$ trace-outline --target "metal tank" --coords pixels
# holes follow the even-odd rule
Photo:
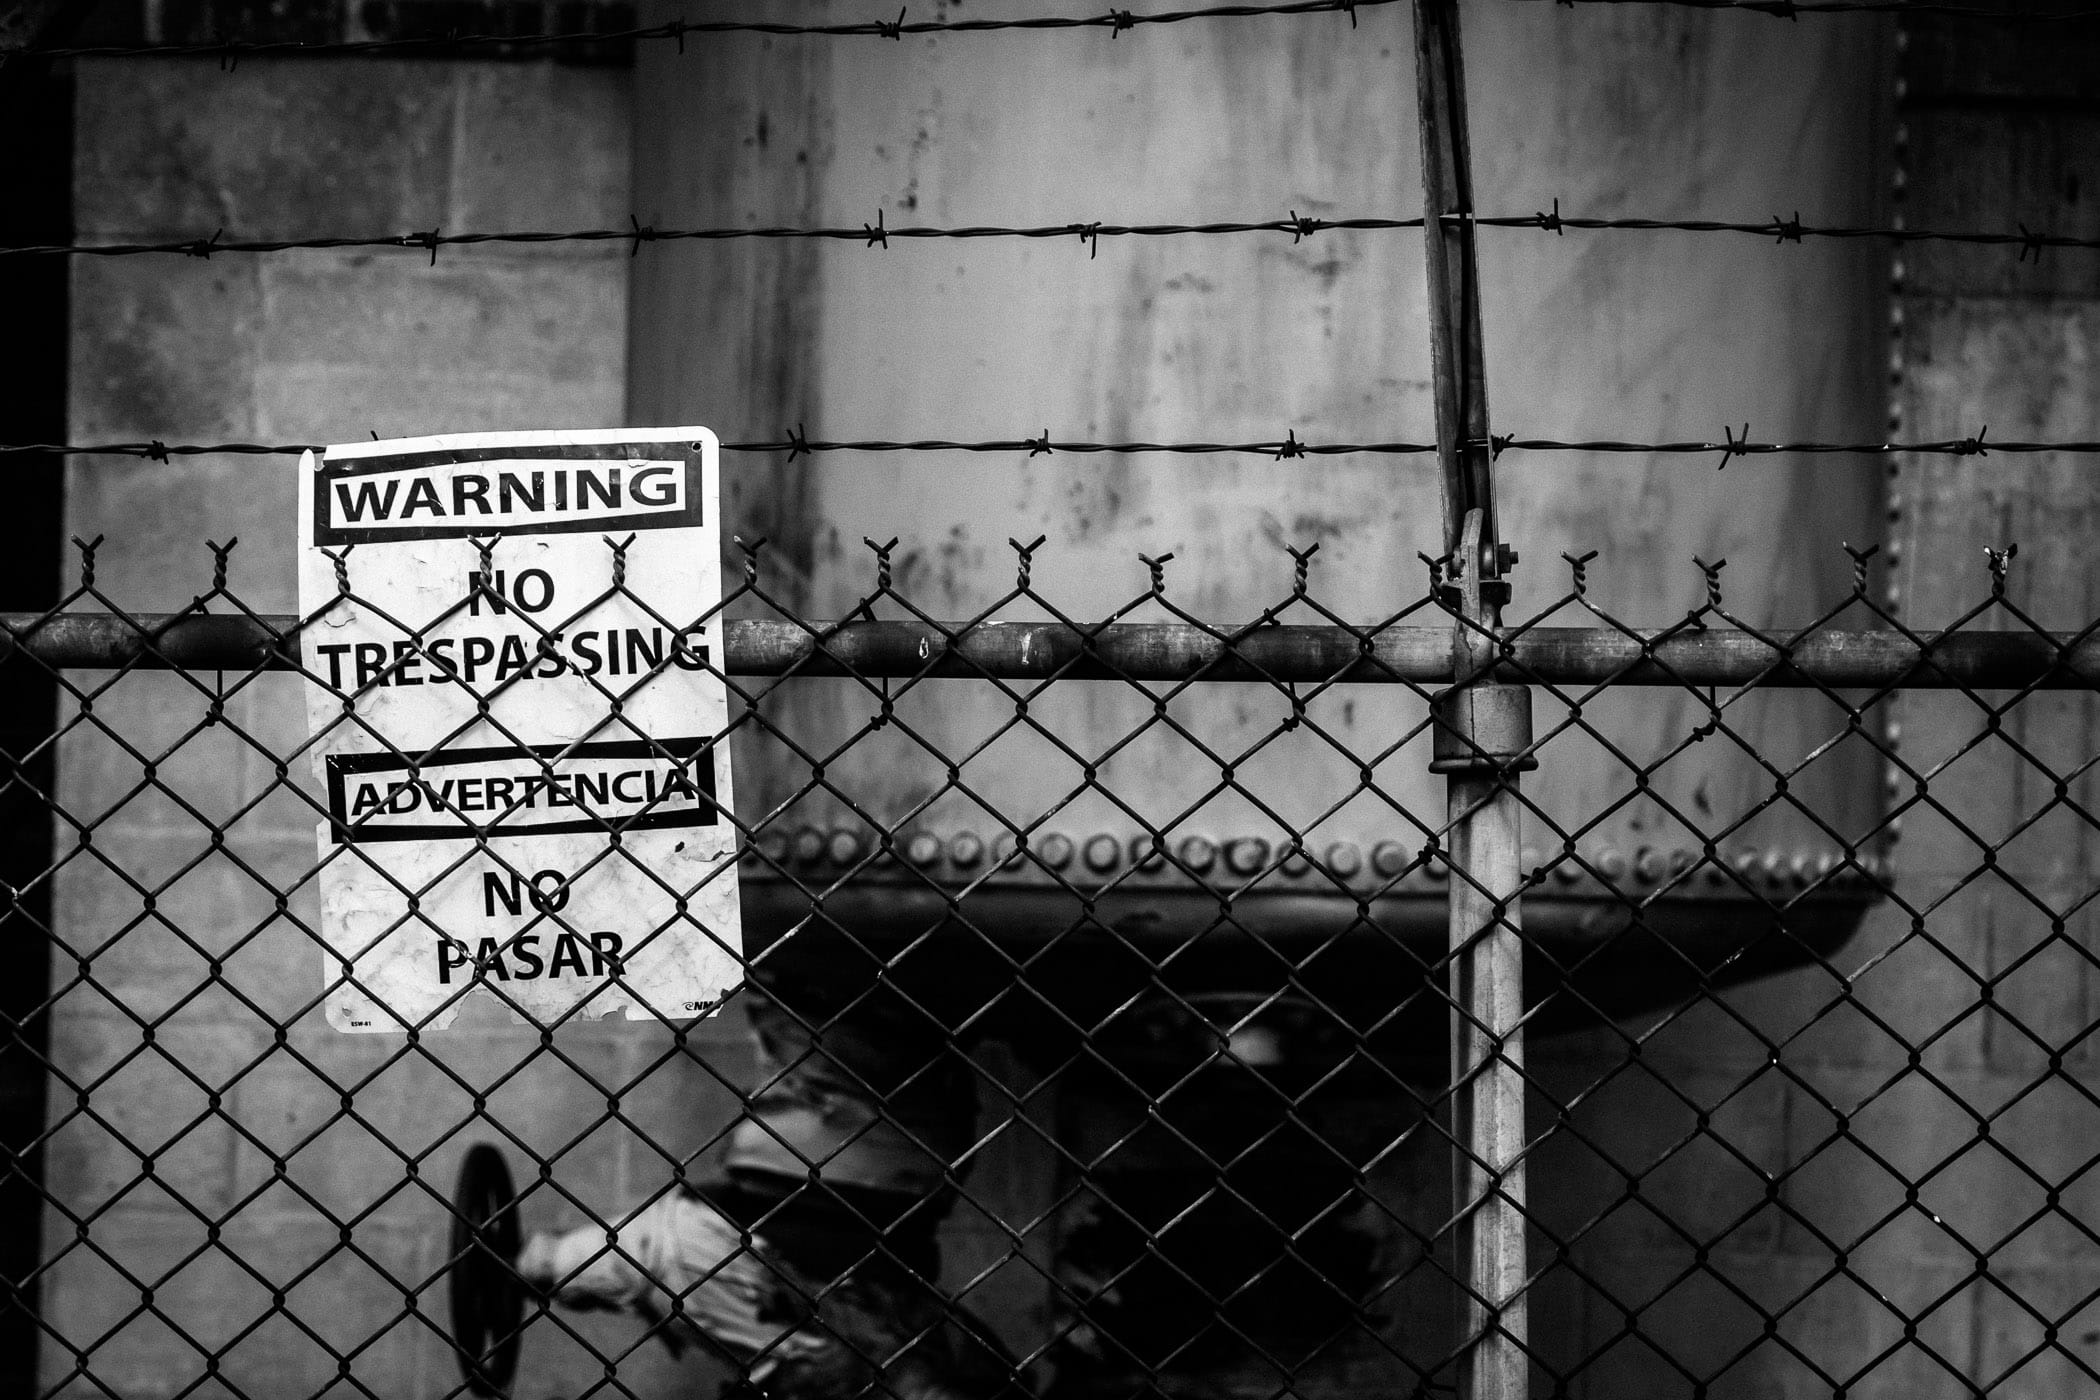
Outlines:
[[[1131,1084],[1172,1083],[1224,1037],[1278,1082],[1378,1047],[1383,1065],[1442,1077],[1448,1003],[1424,976],[1445,945],[1444,872],[1424,848],[1445,811],[1419,691],[1385,686],[1279,686],[806,679],[745,683],[762,698],[736,749],[740,818],[757,826],[745,921],[788,975],[850,982],[884,972],[956,1022],[1068,1052],[1086,1029],[1124,1077],[1073,1139],[1117,1143]],[[647,242],[633,261],[630,421],[706,423],[735,440],[864,439],[1424,442],[1434,439],[1422,241],[1416,230],[1213,236]],[[1421,214],[1412,39],[1404,5],[1325,15],[1201,21],[1157,28],[843,39],[699,35],[639,55],[635,215],[644,227],[1172,224]],[[888,582],[926,617],[1105,620],[1282,621],[1380,623],[1423,604],[1442,532],[1434,455],[1090,455],[1015,451],[725,455],[725,532],[765,542],[741,616],[906,617],[865,541],[888,543]],[[1547,875],[1524,904],[1538,1032],[1667,1003],[1707,968],[1738,978],[1800,962],[1841,942],[1869,902],[1866,880],[1816,878],[1868,850],[1881,803],[1879,762],[1832,696],[1772,691],[1714,712],[1694,690],[1539,691],[1529,844]],[[1476,202],[1482,212],[1873,223],[1882,197],[1884,28],[1869,18],[1797,26],[1659,7],[1479,5],[1464,10]],[[1724,424],[1768,440],[1876,440],[1883,430],[1886,251],[1870,243],[1635,232],[1480,231],[1489,393],[1497,433],[1569,440],[1718,440]],[[1879,536],[1878,471],[1844,459],[1507,452],[1497,466],[1502,535],[1522,553],[1509,620],[1533,617],[1574,591],[1565,555],[1585,555],[1587,597],[1630,626],[1669,626],[1707,602],[1715,562],[1728,611],[1746,625],[1807,624],[1847,599],[1856,548]],[[1140,1142],[1105,1160],[1121,1197],[1173,1214],[1194,1176]],[[1319,1146],[1285,1138],[1234,1192],[1286,1221]],[[1173,1135],[1235,1150],[1244,1085],[1184,1090]],[[1343,1131],[1383,1080],[1296,1120]],[[765,19],[847,19],[832,4],[766,4]],[[1300,600],[1288,549],[1317,545]],[[1264,1266],[1223,1263],[1225,1292]],[[1595,623],[1571,602],[1550,623]]]
[[[1429,763],[1421,696],[1395,686],[1327,688],[1305,704],[1307,727],[1279,737],[1291,700],[1273,686],[1220,684],[1180,690],[1160,723],[1150,695],[1114,681],[1019,687],[925,681],[893,700],[895,721],[830,754],[882,708],[878,686],[800,680],[767,694],[765,722],[804,752],[750,728],[739,756],[745,819],[767,817],[757,922],[791,927],[823,891],[821,913],[875,946],[919,938],[960,885],[1000,938],[1049,940],[1091,916],[1146,944],[1214,933],[1219,966],[1272,962],[1235,938],[1325,939],[1370,891],[1379,923],[1442,938],[1440,869],[1418,858],[1444,800]],[[1421,240],[1418,232],[1325,230],[1308,236],[650,243],[634,261],[631,420],[709,422],[726,439],[1004,439],[1376,442],[1433,437]],[[1405,6],[1342,15],[1205,21],[1155,29],[908,36],[900,40],[697,35],[640,57],[635,212],[650,227],[1167,223],[1420,214],[1411,35]],[[1034,591],[1072,619],[1100,620],[1147,590],[1147,556],[1165,557],[1163,599],[1130,619],[1248,622],[1291,599],[1293,547],[1317,546],[1307,597],[1344,620],[1374,624],[1422,602],[1440,526],[1431,456],[1033,455],[1028,452],[729,456],[725,531],[765,541],[759,577],[772,595],[809,618],[844,617],[875,587],[873,542],[891,541],[893,585],[933,618],[972,618],[1015,588],[1018,542],[1046,537],[1027,568]],[[1870,20],[1784,27],[1669,8],[1481,6],[1465,11],[1477,207],[1487,212],[1872,222],[1882,191],[1884,31]],[[1777,440],[1875,439],[1881,428],[1884,253],[1869,242],[1483,229],[1483,295],[1494,423],[1516,437],[1714,440],[1726,424]],[[1625,1005],[1669,993],[1623,977],[1653,933],[1715,962],[1760,941],[1765,899],[1788,900],[1874,825],[1877,760],[1825,696],[1771,693],[1729,707],[1724,732],[1686,745],[1713,714],[1696,691],[1659,689],[1607,697],[1538,695],[1538,732],[1582,718],[1546,743],[1527,789],[1548,815],[1526,838],[1555,870],[1527,907],[1533,935],[1573,953],[1611,943],[1591,993]],[[1503,535],[1520,549],[1513,620],[1571,591],[1564,555],[1590,552],[1588,596],[1629,624],[1667,627],[1708,599],[1700,561],[1722,562],[1725,604],[1745,624],[1807,623],[1847,596],[1854,547],[1878,536],[1876,470],[1842,458],[1735,459],[1510,451],[1498,466]],[[1864,894],[1833,881],[1796,909],[1794,934],[1732,968],[1747,972],[1850,926]],[[1755,893],[1714,869],[1678,880],[1710,834]],[[1245,889],[1226,928],[1200,882]],[[834,6],[766,6],[766,18],[839,19]],[[987,875],[1020,827],[1030,855]],[[1633,770],[1681,747],[1638,794]],[[1328,956],[1340,986],[1374,971]],[[775,859],[795,878],[766,894]],[[997,616],[1045,616],[1025,598]],[[1071,891],[1108,887],[1091,911]]]

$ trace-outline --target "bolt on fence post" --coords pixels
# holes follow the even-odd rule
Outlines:
[[[1452,986],[1451,1104],[1456,1272],[1461,1284],[1460,1400],[1524,1400],[1528,1393],[1525,1204],[1522,944],[1519,919],[1521,816],[1517,771],[1530,765],[1530,697],[1526,687],[1481,681],[1496,663],[1506,571],[1516,558],[1499,540],[1493,485],[1493,441],[1490,432],[1457,0],[1416,0],[1413,7],[1429,319],[1445,543],[1458,592],[1452,651],[1453,688],[1436,699],[1432,769],[1448,777],[1449,924]]]

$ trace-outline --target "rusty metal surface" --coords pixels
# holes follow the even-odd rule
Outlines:
[[[742,677],[946,678],[1407,684],[1436,686],[1455,678],[1449,628],[1368,625],[1137,623],[1074,624],[989,620],[943,622],[731,619],[727,624],[726,674]],[[1762,689],[2084,689],[2100,683],[2100,640],[2085,632],[1987,630],[1950,632],[1814,628],[1799,630],[1578,628],[1541,625],[1514,632],[1496,642],[1490,678],[1565,686],[1756,686]],[[92,669],[299,669],[299,619],[291,614],[0,614],[0,661],[19,653],[52,667]]]

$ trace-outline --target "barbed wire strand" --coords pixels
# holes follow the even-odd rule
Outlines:
[[[1072,454],[1255,455],[1274,459],[1365,454],[1422,455],[1436,452],[1434,442],[1378,441],[1319,443],[1299,439],[1293,430],[1280,440],[1240,442],[1178,441],[1062,441],[1047,436],[995,439],[829,440],[809,438],[798,430],[778,439],[721,443],[721,451],[757,454],[881,453]],[[1970,438],[1903,442],[1752,441],[1726,428],[1722,439],[1655,441],[1608,439],[1571,440],[1494,436],[1488,444],[1496,455],[1506,452],[1718,456],[1717,469],[1725,469],[1733,459],[1771,455],[1858,456],[1879,458],[1908,453],[1981,458],[1993,455],[2100,454],[2100,440],[1999,440],[1989,438],[1987,426]],[[292,456],[326,450],[322,444],[175,443],[147,442],[0,444],[0,455],[127,456],[166,462],[177,457],[216,455]]]
[[[635,223],[626,228],[598,228],[559,232],[526,231],[446,234],[440,229],[391,235],[289,239],[225,239],[222,233],[149,243],[25,245],[0,249],[0,256],[124,256],[146,254],[176,254],[206,258],[221,254],[255,254],[299,250],[400,248],[435,253],[438,248],[467,245],[625,242],[637,253],[643,244],[683,241],[830,240],[885,248],[891,239],[1077,238],[1086,244],[1100,238],[1283,232],[1299,238],[1331,229],[1390,230],[1422,227],[1423,218],[1291,218],[1241,222],[1122,224],[1098,221],[1026,226],[886,226],[879,210],[874,222],[853,226],[785,226],[660,229]]]
[[[1292,213],[1285,218],[1197,223],[1120,223],[1077,221],[1043,225],[887,226],[880,210],[873,222],[858,225],[733,227],[662,229],[635,223],[628,227],[572,230],[445,233],[440,228],[389,235],[227,239],[223,231],[163,241],[101,244],[41,244],[0,247],[0,257],[180,255],[207,259],[222,254],[264,254],[298,250],[398,249],[428,252],[433,265],[440,248],[491,244],[628,243],[634,255],[646,244],[683,241],[821,240],[886,249],[891,240],[1077,239],[1091,251],[1101,238],[1242,235],[1252,233],[1289,233],[1295,241],[1331,230],[1382,231],[1421,229],[1423,217],[1371,217],[1319,218]],[[1759,236],[1785,245],[1811,239],[1883,239],[1893,244],[1942,243],[2019,248],[2021,261],[2054,249],[2100,250],[2100,236],[2071,235],[2017,225],[2013,231],[1924,229],[1893,225],[1818,225],[1776,216],[1760,221],[1581,216],[1561,213],[1556,199],[1551,210],[1525,215],[1452,215],[1449,220],[1488,227],[1564,234],[1568,231],[1669,232]]]
[[[334,41],[215,39],[172,43],[115,43],[42,47],[26,46],[14,52],[48,58],[101,57],[134,58],[170,57],[355,56],[384,52],[501,48],[550,48],[658,41],[680,43],[688,36],[746,34],[776,37],[848,38],[859,37],[898,40],[908,36],[1027,31],[1107,30],[1116,35],[1135,29],[1204,20],[1335,14],[1354,16],[1356,11],[1400,4],[1404,0],[1286,0],[1282,3],[1220,5],[1148,12],[1113,9],[1087,15],[1042,15],[1001,18],[944,18],[912,20],[906,7],[893,19],[812,23],[759,20],[673,21],[658,25],[613,30],[510,34],[455,33]]]

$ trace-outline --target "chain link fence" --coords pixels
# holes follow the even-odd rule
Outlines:
[[[249,612],[218,577],[183,613],[138,615],[97,587],[90,544],[78,587],[49,617],[9,619],[10,665],[49,668],[67,696],[58,764],[122,768],[129,786],[94,807],[39,789],[67,839],[45,882],[116,887],[136,913],[118,926],[46,926],[55,974],[40,1019],[91,1003],[127,1029],[71,1065],[47,1060],[55,1107],[39,1148],[93,1158],[80,1190],[47,1196],[48,1268],[107,1272],[107,1315],[46,1314],[59,1389],[105,1386],[104,1361],[143,1329],[172,1332],[193,1359],[192,1381],[252,1392],[287,1353],[379,1394],[406,1352],[456,1346],[465,1309],[469,1386],[506,1383],[519,1354],[568,1347],[600,1360],[614,1392],[653,1336],[782,1393],[1138,1393],[1444,1391],[1468,1342],[1449,1315],[1473,1283],[1453,1258],[1447,1163],[1475,1152],[1450,1126],[1455,1095],[1444,1040],[1479,1014],[1455,992],[1443,905],[1480,878],[1453,860],[1454,819],[1423,799],[1440,698],[1452,695],[1455,609],[1439,560],[1421,600],[1373,623],[1328,614],[1311,553],[1284,560],[1274,608],[1224,629],[1176,604],[1166,563],[1110,618],[1076,621],[1030,584],[1031,545],[1010,594],[976,619],[931,619],[892,581],[886,549],[852,619],[802,619],[770,593],[759,548],[725,602],[731,746],[797,779],[738,813],[756,1060],[725,1054],[723,1027],[670,1005],[616,1057],[584,1017],[479,1016],[479,1031],[435,1027],[592,948],[551,900],[514,940],[456,953],[453,1002],[355,1047],[313,1026],[327,993],[360,983],[359,953],[324,941],[311,894],[322,865],[368,857],[348,843],[321,857],[252,839],[267,813],[341,826],[296,737],[234,718],[246,694],[279,711],[299,682],[357,701],[415,671],[485,699],[521,674],[428,651],[312,661],[313,625]],[[1528,1294],[1549,1322],[1576,1300],[1619,1316],[1622,1339],[1674,1359],[1687,1294],[1734,1327],[1735,1354],[1685,1383],[1723,1385],[1731,1366],[1772,1351],[1835,1391],[1880,1359],[1817,1330],[1830,1289],[1869,1288],[1886,1304],[1887,1351],[1934,1356],[1934,1316],[2012,1237],[2091,1238],[2073,1194],[2090,1161],[2054,1167],[2021,1156],[2020,1124],[2092,1108],[2052,1002],[2088,965],[2081,892],[2024,879],[2040,852],[2087,839],[2091,758],[2021,729],[2026,709],[2089,686],[2100,656],[2090,635],[2045,631],[2004,595],[2009,553],[1959,626],[1918,634],[1874,603],[1864,551],[1853,596],[1831,616],[1785,632],[1743,626],[1721,589],[1673,628],[1637,630],[1597,603],[1582,559],[1562,596],[1496,635],[1483,679],[1532,689],[1536,736],[1496,766],[1540,778],[1523,796],[1521,886],[1496,919],[1523,925]],[[1932,1068],[1934,1047],[1978,1017],[2028,1047],[2034,1078],[2005,1102],[1981,1103]],[[1854,1261],[1881,1233],[1929,1222],[1974,1262],[1941,1297],[1895,1294]],[[1788,1295],[1754,1296],[1730,1280],[1727,1241],[1774,1224],[1825,1240],[1831,1265]],[[1973,967],[1936,930],[1949,910],[1983,890],[2023,906],[2028,945],[2005,966]],[[1968,868],[1931,894],[1895,885],[1884,849],[1899,819],[1969,845]],[[1890,766],[1899,796],[1884,815],[1812,802],[1818,769],[1854,747]],[[1886,1181],[1887,1214],[1840,1225],[1794,1202],[1798,1178],[1836,1165]],[[311,1226],[311,1264],[287,1276],[243,1258],[242,1216],[266,1200]],[[1866,1088],[1826,1084],[1807,1048],[1836,1033],[1885,1037],[1910,1064]],[[1771,1172],[1755,1104],[1781,1082],[1824,1140],[1788,1172]],[[2006,829],[1978,829],[1948,788],[2009,767],[2024,774],[2034,805]],[[460,864],[505,864],[488,845],[540,798],[457,800]],[[191,1222],[168,1241],[104,1237],[101,1213],[138,1193],[164,1193]],[[1541,1393],[1564,1392],[1598,1362],[1536,1322],[1525,1352]],[[1907,686],[1943,713],[1947,747],[1886,742],[1880,713]],[[455,1198],[451,1173],[473,1142],[498,1147],[519,1194]],[[1630,1278],[1589,1260],[1629,1228],[1663,1236],[1677,1263]],[[1918,1005],[1890,973],[1932,957],[1959,979],[1959,1014]],[[611,1139],[650,1188],[621,1201],[572,1170]],[[1921,1091],[1945,1095],[1965,1130],[1942,1142],[1891,1132]],[[2016,1204],[1962,1192],[1978,1152],[2015,1163],[2033,1198]],[[1757,774],[1725,800],[1672,770],[1719,748]],[[1643,1204],[1661,1178],[1706,1175],[1702,1219],[1678,1221]],[[975,777],[1017,743],[1040,779],[1025,803]],[[1667,1072],[1698,1041],[1755,1068],[1734,1082]],[[664,651],[602,682],[607,709],[681,663]],[[1113,744],[1075,743],[1065,704],[1127,717]],[[1602,1103],[1645,1095],[1643,1140],[1595,1127]],[[926,719],[966,707],[986,721],[971,746],[927,738]],[[245,1161],[230,1195],[197,1191],[208,1145]],[[2026,1302],[2038,1354],[2073,1357],[2060,1315]],[[664,1096],[698,1094],[719,1109],[666,1141]],[[1754,980],[1789,968],[1812,989],[1760,1015]],[[101,834],[148,808],[163,835],[146,849]],[[909,807],[855,769],[925,774]],[[1772,707],[1810,700],[1793,745],[1774,745]],[[665,801],[609,816],[572,794],[611,839]],[[197,1030],[205,1011],[246,1026],[243,1050]],[[579,1324],[570,1303],[621,1306],[629,1326]],[[1609,778],[1568,791],[1543,780],[1560,761]],[[1182,774],[1169,794],[1121,778],[1164,763]],[[150,1085],[151,1123],[102,1112]],[[1598,840],[1637,810],[1644,846]],[[586,635],[595,601],[541,635]],[[252,774],[234,793],[204,779],[233,765]],[[1782,817],[1815,840],[1759,840]],[[493,1264],[484,1219],[513,1232]],[[394,754],[414,775],[443,751]]]

